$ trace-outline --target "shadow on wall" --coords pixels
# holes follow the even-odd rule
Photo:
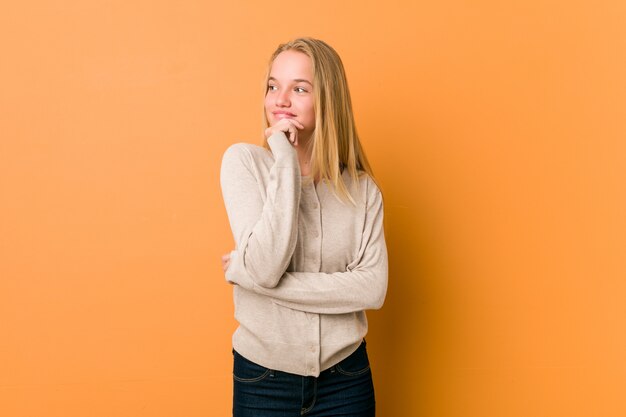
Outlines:
[[[434,394],[441,393],[442,375],[440,364],[446,355],[445,350],[458,323],[453,314],[454,309],[447,308],[451,302],[451,275],[449,271],[443,232],[437,230],[437,213],[425,194],[421,192],[409,171],[411,167],[394,165],[393,185],[385,189],[385,210],[386,238],[389,254],[389,286],[385,304],[381,310],[368,312],[369,323],[368,346],[372,363],[377,400],[377,411],[382,416],[422,416],[433,415]],[[390,200],[401,201],[401,205],[391,204]]]

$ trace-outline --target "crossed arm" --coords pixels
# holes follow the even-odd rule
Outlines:
[[[280,181],[279,176],[291,175],[289,170],[281,170],[270,176],[270,182],[267,187],[267,197],[264,204],[259,194],[257,182],[249,170],[239,166],[236,183],[222,184],[224,197],[236,242],[238,248],[222,258],[227,281],[271,298],[275,303],[292,309],[321,314],[339,314],[381,308],[387,290],[388,270],[387,252],[383,228],[383,206],[382,195],[372,181],[368,186],[365,225],[357,257],[344,271],[331,273],[303,272],[286,272],[297,239],[297,215],[300,185],[293,191],[284,185],[296,185],[283,178],[283,187],[277,187],[275,182]],[[232,170],[227,166],[232,163],[225,160],[221,169]],[[287,213],[285,207],[293,207],[294,212]]]

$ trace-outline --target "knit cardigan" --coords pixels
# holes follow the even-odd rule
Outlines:
[[[267,139],[271,152],[257,145],[238,143],[230,146],[223,155],[220,179],[225,206],[236,246],[230,254],[230,263],[225,275],[227,281],[233,284],[235,313],[239,326],[233,335],[233,346],[236,351],[251,361],[268,368],[306,376],[319,376],[320,372],[338,363],[356,350],[367,332],[367,318],[364,310],[381,308],[386,294],[388,277],[388,261],[383,225],[383,202],[380,190],[367,174],[362,173],[358,181],[353,181],[345,169],[341,177],[357,204],[340,200],[325,180],[315,184],[309,177],[301,175],[296,151],[283,132],[277,132]]]

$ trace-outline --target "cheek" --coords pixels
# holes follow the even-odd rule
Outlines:
[[[313,103],[311,103],[307,106],[307,110],[306,112],[307,114],[307,118],[310,122],[314,124],[315,122],[315,111]]]
[[[267,98],[266,96],[264,103],[264,107],[265,115],[268,120],[269,123],[271,123],[271,116],[272,116],[270,112],[271,108]]]

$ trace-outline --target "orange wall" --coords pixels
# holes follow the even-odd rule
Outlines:
[[[271,3],[139,0],[12,2],[3,6],[0,24],[0,414],[4,417],[228,416],[231,398],[231,334],[234,329],[231,289],[224,281],[219,258],[233,246],[219,186],[220,155],[233,141],[259,142],[261,85],[266,60],[278,43],[302,34],[325,39],[342,54],[350,82],[359,131],[386,196],[386,230],[390,254],[390,287],[385,308],[370,314],[369,350],[374,367],[380,416],[477,417],[626,416],[626,142],[626,7],[624,1],[415,1]]]

